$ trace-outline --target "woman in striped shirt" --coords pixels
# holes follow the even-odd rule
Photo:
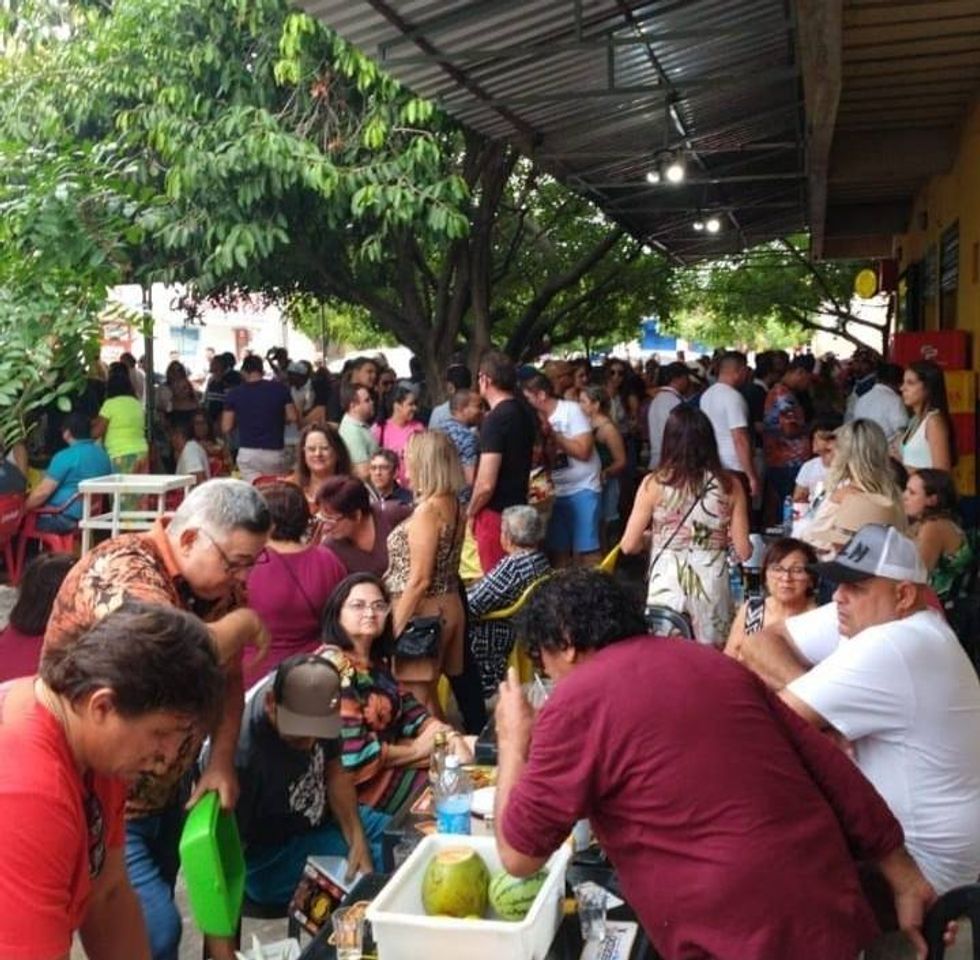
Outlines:
[[[359,802],[380,812],[393,813],[420,788],[425,779],[436,733],[446,731],[450,746],[466,760],[472,759],[460,733],[428,714],[422,705],[400,686],[391,671],[390,660],[393,644],[390,600],[381,580],[368,572],[351,575],[339,584],[324,613],[322,653],[337,665],[343,678],[341,705],[342,727],[342,764],[354,776]]]

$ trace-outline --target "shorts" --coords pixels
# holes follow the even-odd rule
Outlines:
[[[476,516],[473,525],[473,531],[480,563],[484,573],[488,573],[505,555],[500,541],[502,513],[484,507]]]
[[[601,494],[597,491],[583,490],[569,495],[555,497],[545,545],[553,552],[582,554],[600,550],[599,532],[601,509]]]

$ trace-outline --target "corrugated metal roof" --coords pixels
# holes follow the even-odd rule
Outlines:
[[[556,175],[587,194],[638,238],[651,238],[685,257],[707,256],[804,227],[805,161],[801,89],[795,55],[791,0],[420,0],[300,0],[300,5],[365,52],[418,95],[431,98],[458,119],[490,137],[510,139]],[[683,186],[649,185],[644,177],[664,146],[686,148],[689,178]],[[725,213],[727,230],[713,237],[694,233],[691,226],[699,208]],[[669,97],[674,117],[668,122],[665,107]]]

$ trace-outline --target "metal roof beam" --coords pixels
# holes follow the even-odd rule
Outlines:
[[[523,6],[523,0],[471,0],[467,4],[401,30],[399,35],[378,45],[378,54],[382,63],[386,62],[387,51],[393,48],[429,35],[431,41],[431,34],[469,22],[489,14],[497,15],[504,10]]]
[[[566,41],[550,41],[480,46],[451,49],[432,43],[435,52],[429,56],[415,53],[391,56],[378,53],[382,63],[387,67],[423,63],[433,59],[443,59],[458,63],[489,60],[500,61],[515,59],[540,59],[569,53],[605,51],[623,48],[646,47],[650,41],[670,42],[680,39],[733,39],[750,37],[756,39],[761,35],[758,30],[723,31],[706,29],[700,30],[670,31],[651,37],[634,36],[622,37],[609,36],[601,38]]]

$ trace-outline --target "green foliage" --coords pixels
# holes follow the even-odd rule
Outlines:
[[[868,264],[853,261],[813,263],[807,258],[807,237],[797,236],[766,243],[739,255],[698,264],[676,273],[677,309],[665,328],[686,338],[714,346],[744,345],[748,350],[792,346],[808,340],[814,330],[826,330],[850,338],[849,324],[865,322],[851,314],[850,305],[855,274]]]
[[[328,303],[336,325],[357,340],[365,317],[424,357],[431,379],[462,337],[478,347],[502,339],[518,354],[530,355],[550,337],[554,344],[633,331],[644,312],[668,309],[669,272],[571,191],[541,175],[511,149],[468,132],[384,74],[377,65],[285,0],[115,0],[110,4],[32,0],[0,25],[7,54],[0,62],[0,214],[0,282],[31,303],[29,292],[49,284],[79,310],[103,299],[106,287],[119,282],[184,282],[198,300],[255,292],[284,303]]]
[[[332,346],[359,349],[393,346],[396,342],[389,332],[380,327],[366,309],[339,301],[319,303],[308,297],[294,297],[287,306],[286,312],[291,322],[314,342],[326,341],[322,348],[326,352]]]
[[[70,397],[82,388],[90,361],[97,355],[99,325],[88,312],[80,312],[60,302],[56,294],[39,303],[19,300],[0,287],[0,343],[4,344],[0,356],[0,446],[7,448],[26,439],[38,413],[53,403],[65,412],[71,408]]]

